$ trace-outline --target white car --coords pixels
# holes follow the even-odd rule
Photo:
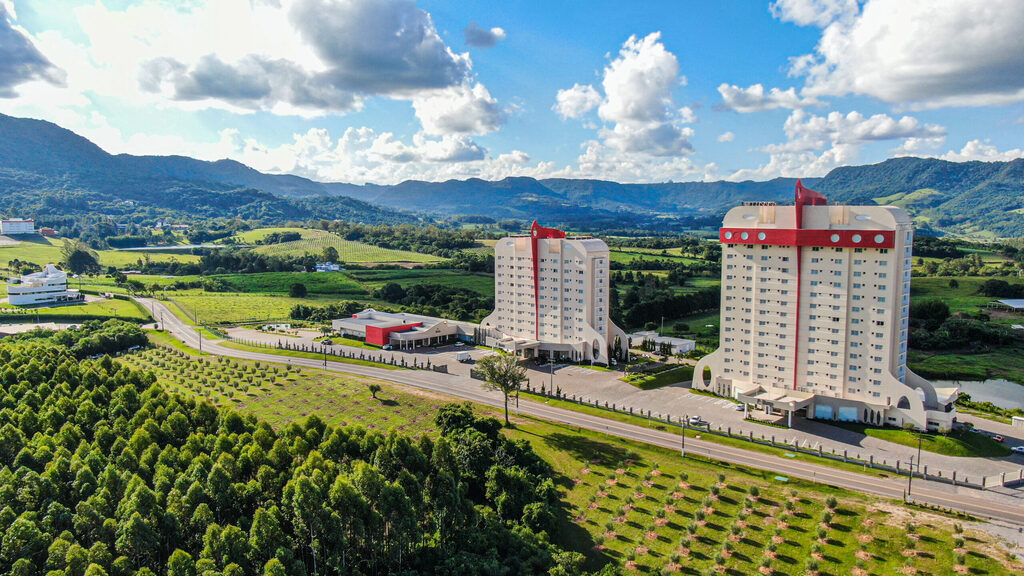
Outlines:
[[[745,405],[741,404],[737,404],[734,406],[734,410],[737,411],[744,411],[745,407]]]
[[[1022,454],[1024,454],[1024,445],[1019,445],[1021,446],[1017,446],[1011,447],[1011,451],[1015,453]]]
[[[460,347],[464,346],[464,343],[460,341],[456,341],[454,345],[456,347]]]
[[[702,422],[701,418],[699,415],[695,415],[690,417],[688,422],[690,426],[698,425]]]

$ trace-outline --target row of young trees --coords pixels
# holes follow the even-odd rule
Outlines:
[[[360,427],[334,428],[313,416],[278,430],[252,416],[214,407],[201,399],[172,395],[156,384],[154,374],[135,371],[109,358],[80,361],[69,348],[43,337],[0,345],[2,396],[0,406],[0,524],[6,527],[0,543],[0,573],[21,576],[179,576],[435,574],[442,575],[580,574],[583,557],[550,544],[550,533],[564,521],[550,467],[523,441],[510,441],[500,434],[500,422],[475,416],[467,405],[450,405],[437,412],[437,438],[370,432]]]

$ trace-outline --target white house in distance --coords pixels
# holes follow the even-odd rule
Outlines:
[[[35,225],[33,219],[0,219],[0,234],[5,235],[17,235],[36,234]]]
[[[511,236],[498,240],[495,246],[495,311],[480,323],[486,343],[528,357],[543,355],[577,361],[610,362],[609,350],[615,356],[627,354],[628,340],[626,334],[609,319],[609,249],[602,240],[585,236],[567,237],[563,231],[540,227],[535,220],[529,235]]]
[[[652,341],[657,346],[663,344],[671,345],[671,354],[682,354],[696,349],[696,342],[693,340],[673,337],[661,336],[655,331],[641,331],[629,335],[630,339],[630,344],[634,347],[638,347],[648,341]]]
[[[345,269],[338,264],[330,262],[323,263],[315,263],[315,272],[337,272],[342,271]]]
[[[829,206],[824,196],[797,183],[795,206],[776,206],[773,202],[747,203],[728,212],[719,233],[722,246],[721,336],[720,348],[697,363],[692,386],[727,396],[764,409],[792,414],[803,410],[811,418],[930,429],[953,426],[958,388],[938,388],[906,368],[913,231],[911,219],[903,209],[891,206]],[[704,380],[704,368],[710,368],[711,380]]]
[[[40,272],[24,275],[7,285],[8,299],[10,304],[18,306],[30,306],[80,301],[84,298],[78,290],[68,289],[66,273],[58,269],[52,264],[47,264],[45,268]]]

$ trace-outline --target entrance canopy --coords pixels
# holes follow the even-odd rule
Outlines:
[[[810,404],[813,399],[813,394],[789,390],[774,388],[767,390],[761,386],[737,393],[737,400],[749,404],[761,406],[769,406],[774,409],[785,410],[791,412],[801,409]]]

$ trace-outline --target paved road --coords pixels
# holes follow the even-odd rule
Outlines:
[[[903,498],[906,487],[906,478],[880,478],[838,469],[801,460],[795,460],[688,437],[686,444],[688,456],[705,457],[734,464],[767,470],[783,476],[803,479],[890,498]],[[917,501],[963,511],[977,516],[1011,522],[1024,526],[1024,506],[1020,500],[1004,494],[958,487],[918,479],[913,482],[913,498]],[[502,407],[502,395],[483,390],[478,383],[457,376],[419,370],[394,370],[328,361],[328,370],[361,376],[371,377],[440,393],[495,407]],[[544,403],[520,400],[518,408],[521,414],[672,449],[680,448],[680,435],[550,406]],[[291,364],[314,368],[323,368],[323,360],[299,358],[286,358],[278,355],[232,349],[204,339],[202,348],[204,352],[238,358]],[[172,313],[159,300],[139,299],[142,304],[156,312],[158,319],[163,312],[164,328],[189,346],[199,348],[199,336],[193,327],[185,323]]]

